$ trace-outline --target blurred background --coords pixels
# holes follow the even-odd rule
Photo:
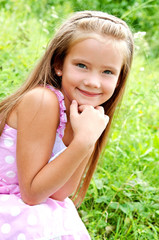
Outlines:
[[[92,180],[86,197],[82,205],[79,209],[79,213],[90,233],[92,239],[98,240],[107,239],[140,240],[159,239],[159,130],[159,16],[158,12],[159,6],[159,0],[131,0],[127,1],[109,0],[40,0],[0,0],[0,98],[2,99],[18,87],[27,77],[46,48],[55,31],[66,18],[72,13],[76,11],[87,10],[101,10],[117,16],[126,21],[134,34],[135,48],[134,60],[126,91],[120,108],[115,115],[112,128],[107,146],[101,157],[97,170]]]

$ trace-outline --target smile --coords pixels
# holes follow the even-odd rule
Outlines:
[[[77,88],[79,92],[83,95],[90,97],[95,97],[101,95],[101,93],[87,92],[89,91],[82,90],[78,88]]]

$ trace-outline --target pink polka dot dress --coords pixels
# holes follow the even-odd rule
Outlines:
[[[16,158],[16,142],[17,130],[10,127],[6,123],[2,134],[0,137],[0,240],[90,240],[90,237],[83,223],[80,218],[72,201],[68,197],[63,201],[59,201],[49,198],[44,202],[37,205],[31,206],[24,203],[21,198],[17,175]],[[50,86],[46,86],[54,91],[58,98],[60,106],[60,123],[57,130],[56,138],[50,162],[66,148],[62,140],[66,121],[67,121],[65,112],[64,97],[60,91]]]

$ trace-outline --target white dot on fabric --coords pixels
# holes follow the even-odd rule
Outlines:
[[[14,143],[13,139],[8,137],[9,138],[4,139],[4,145],[7,147],[11,147]]]
[[[26,240],[26,238],[25,234],[21,233],[20,233],[17,238],[17,240]]]
[[[6,174],[6,176],[10,178],[14,178],[16,174],[16,173],[12,171],[8,171]]]
[[[0,200],[4,202],[8,200],[10,197],[10,195],[6,194],[0,196]]]
[[[28,216],[27,221],[29,225],[36,225],[37,224],[37,220],[36,216],[35,216],[31,214],[31,215]]]
[[[2,225],[1,228],[1,232],[4,234],[8,234],[10,232],[11,228],[10,224],[6,223]]]
[[[12,156],[6,156],[5,158],[5,162],[9,164],[13,164],[15,160],[16,159]]]
[[[15,216],[19,215],[21,211],[19,207],[17,206],[13,206],[15,207],[12,207],[11,211],[11,215],[14,216]]]

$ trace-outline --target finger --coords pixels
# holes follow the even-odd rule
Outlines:
[[[109,120],[109,116],[107,115],[105,115],[106,126],[108,124]]]
[[[95,109],[99,110],[100,112],[104,114],[104,108],[101,106],[97,106]]]
[[[85,109],[90,108],[94,109],[94,107],[90,105],[80,105],[78,108],[79,112],[83,112]]]
[[[85,105],[80,105],[78,108],[79,112],[83,112],[85,108]]]
[[[78,114],[78,105],[76,100],[73,100],[70,106],[70,115],[72,115],[77,116]]]

